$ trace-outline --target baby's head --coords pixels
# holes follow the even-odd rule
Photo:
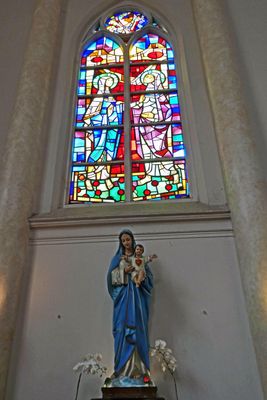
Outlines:
[[[135,248],[135,255],[141,257],[144,252],[144,246],[141,244],[137,244]]]

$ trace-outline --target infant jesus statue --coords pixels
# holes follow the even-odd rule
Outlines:
[[[132,257],[122,256],[122,260],[126,262],[127,264],[132,266],[131,273],[131,278],[137,287],[140,287],[141,283],[145,278],[146,277],[145,266],[148,262],[152,262],[153,260],[157,258],[157,255],[155,254],[147,256],[143,256],[144,250],[144,246],[141,244],[137,244],[135,248],[134,254]]]

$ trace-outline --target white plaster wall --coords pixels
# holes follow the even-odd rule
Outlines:
[[[117,249],[117,235],[123,227],[128,226],[135,232],[137,239],[145,244],[147,254],[157,251],[159,258],[152,266],[155,279],[150,325],[151,339],[164,338],[172,348],[178,360],[178,377],[181,399],[194,400],[242,400],[262,399],[244,305],[230,220],[215,221],[190,221],[121,225],[112,225],[34,229],[32,243],[34,254],[27,302],[20,334],[20,343],[14,374],[14,386],[9,398],[15,400],[74,399],[77,378],[72,371],[73,365],[89,352],[101,352],[111,374],[113,359],[112,321],[112,302],[108,295],[106,287],[106,273],[111,257]],[[101,379],[85,377],[82,382],[79,400],[100,397]],[[165,380],[153,363],[152,372],[160,393],[169,400],[174,399],[173,385],[169,378]]]

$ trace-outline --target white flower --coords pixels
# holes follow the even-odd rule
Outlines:
[[[82,370],[83,368],[83,364],[84,363],[80,362],[78,363],[73,367],[73,371],[76,372],[78,372]]]
[[[86,361],[88,361],[92,359],[93,357],[94,359],[94,355],[90,353],[88,354],[84,357],[85,362]]]
[[[176,364],[177,362],[177,361],[174,356],[171,356],[169,360],[169,363],[172,364]]]
[[[150,353],[150,354],[152,357],[156,355],[156,349],[153,348]]]
[[[159,339],[155,341],[155,348],[157,349],[161,349],[161,350],[165,348],[166,346],[166,342],[163,340]]]
[[[89,354],[84,357],[82,361],[75,365],[73,369],[76,372],[90,374],[94,374],[92,375],[98,374],[101,376],[106,373],[107,369],[106,367],[101,364],[102,359],[102,355],[99,353],[95,353],[97,354]]]
[[[90,373],[94,375],[95,374],[98,372],[98,369],[96,365],[92,365],[90,371]]]
[[[83,372],[89,373],[88,372],[91,368],[91,362],[89,361],[87,361],[82,364],[84,364],[83,368]]]
[[[153,358],[154,355],[159,363],[160,363],[162,371],[164,372],[167,370],[172,374],[174,373],[177,367],[177,362],[175,358],[172,353],[171,349],[167,347],[167,345],[165,341],[161,339],[159,339],[155,341],[155,346],[151,348],[151,353],[150,353]]]
[[[174,380],[175,386],[176,399],[178,400],[178,396],[176,379],[174,373],[177,367],[177,362],[175,358],[172,353],[172,349],[168,348],[166,342],[163,340],[159,339],[155,341],[155,345],[151,349],[151,353],[150,353],[152,357],[155,356],[157,360],[160,364],[161,370],[162,368],[163,373],[167,371],[171,374]]]
[[[167,353],[163,353],[165,354],[163,355],[165,360],[167,361],[171,360],[172,356],[169,352],[165,352]]]
[[[172,350],[169,348],[164,348],[163,352],[166,354],[172,354]]]
[[[102,354],[98,353],[97,352],[94,356],[94,359],[97,361],[102,361]]]
[[[172,373],[175,372],[176,368],[176,365],[169,365],[168,367]]]

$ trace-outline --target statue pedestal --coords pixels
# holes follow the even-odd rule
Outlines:
[[[157,387],[155,386],[150,386],[144,387],[146,386],[142,387],[102,387],[102,395],[103,395],[102,399],[109,400],[115,400],[117,399],[122,400],[144,399],[151,400],[155,399],[160,400],[165,400],[165,399],[161,397],[157,397]],[[101,400],[99,399],[91,399],[94,400]]]

